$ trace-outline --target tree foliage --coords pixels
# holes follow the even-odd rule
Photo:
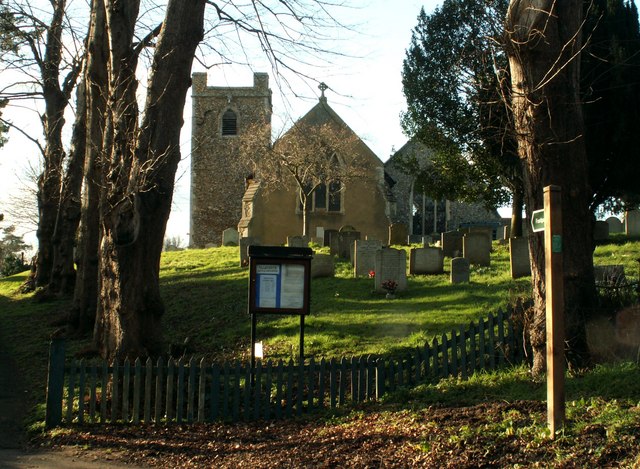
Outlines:
[[[522,191],[520,170],[512,128],[504,98],[509,86],[507,61],[502,40],[502,19],[506,10],[506,1],[471,2],[464,0],[447,0],[429,16],[421,9],[403,65],[403,88],[407,103],[407,110],[402,117],[402,123],[406,134],[430,147],[434,152],[429,166],[420,169],[411,161],[407,166],[408,172],[418,175],[418,183],[431,197],[474,201],[481,200],[491,207],[507,202],[510,196],[505,187],[512,191]]]
[[[26,244],[21,236],[15,235],[15,226],[11,225],[2,229],[2,237],[0,240],[0,277],[8,276],[28,269],[28,264],[24,262],[24,251],[31,249],[31,246]]]
[[[631,204],[640,202],[640,187],[637,183],[637,176],[640,172],[640,154],[637,143],[637,136],[640,132],[640,32],[637,7],[633,1],[615,0],[595,0],[585,3],[586,20],[585,24],[586,42],[581,61],[581,78],[582,98],[585,120],[585,133],[587,149],[589,156],[589,178],[593,195],[591,206],[592,211],[604,203],[609,202],[608,208],[616,208],[612,201],[622,201]]]

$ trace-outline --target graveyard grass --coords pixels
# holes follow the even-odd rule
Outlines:
[[[406,467],[411,465],[469,467],[483,463],[489,465],[631,467],[640,463],[640,370],[637,364],[612,364],[569,375],[567,385],[567,429],[554,441],[549,440],[545,423],[545,383],[532,381],[525,366],[505,372],[482,373],[465,382],[452,378],[435,385],[405,388],[386,396],[381,403],[366,404],[331,417],[313,417],[292,422],[241,424],[230,426],[131,429],[126,427],[57,430],[42,434],[42,425],[49,337],[55,333],[70,304],[63,300],[36,302],[32,296],[16,293],[26,274],[0,279],[0,339],[4,348],[17,362],[20,380],[33,411],[28,417],[33,431],[45,445],[75,446],[89,458],[119,459],[132,463],[181,465],[193,458],[204,466],[215,463],[202,455],[228,454],[225,465],[215,461],[216,467],[235,467],[244,462],[260,467],[314,464],[334,460],[345,467],[366,465]],[[470,284],[450,285],[448,275],[408,276],[408,288],[391,301],[373,290],[373,278],[353,278],[350,265],[338,262],[335,277],[312,280],[311,314],[306,318],[305,353],[315,359],[373,354],[394,356],[516,303],[530,292],[529,278],[510,279],[507,247],[494,244],[490,267],[472,267]],[[247,313],[248,270],[240,267],[237,248],[215,248],[164,253],[161,268],[161,287],[167,310],[164,319],[165,337],[176,355],[184,352],[212,360],[248,358],[250,322]],[[299,317],[260,315],[258,323],[258,340],[263,341],[266,359],[297,358]],[[596,248],[595,264],[623,264],[628,277],[638,279],[640,242],[617,237]],[[270,431],[272,438],[285,440],[292,432],[308,435],[311,447],[306,455],[255,442],[255,434]],[[246,459],[235,460],[231,450],[210,448],[216,434],[224,441],[261,449],[242,453]],[[91,347],[88,337],[68,340],[68,354],[86,354]],[[358,436],[367,433],[371,439],[371,454],[362,454]]]

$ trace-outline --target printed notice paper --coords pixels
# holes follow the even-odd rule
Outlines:
[[[304,266],[297,264],[282,265],[281,298],[280,307],[285,308],[299,309],[304,307]]]

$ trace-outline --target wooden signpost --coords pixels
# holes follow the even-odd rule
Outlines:
[[[546,309],[546,352],[547,374],[547,419],[552,439],[557,431],[563,427],[565,417],[564,315],[563,266],[562,260],[563,252],[563,242],[561,196],[561,188],[555,185],[551,185],[544,188],[544,228]]]

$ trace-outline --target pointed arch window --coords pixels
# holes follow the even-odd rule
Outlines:
[[[222,117],[222,136],[232,136],[237,135],[238,131],[237,120],[237,116],[235,112],[231,109],[227,109],[224,113]]]

